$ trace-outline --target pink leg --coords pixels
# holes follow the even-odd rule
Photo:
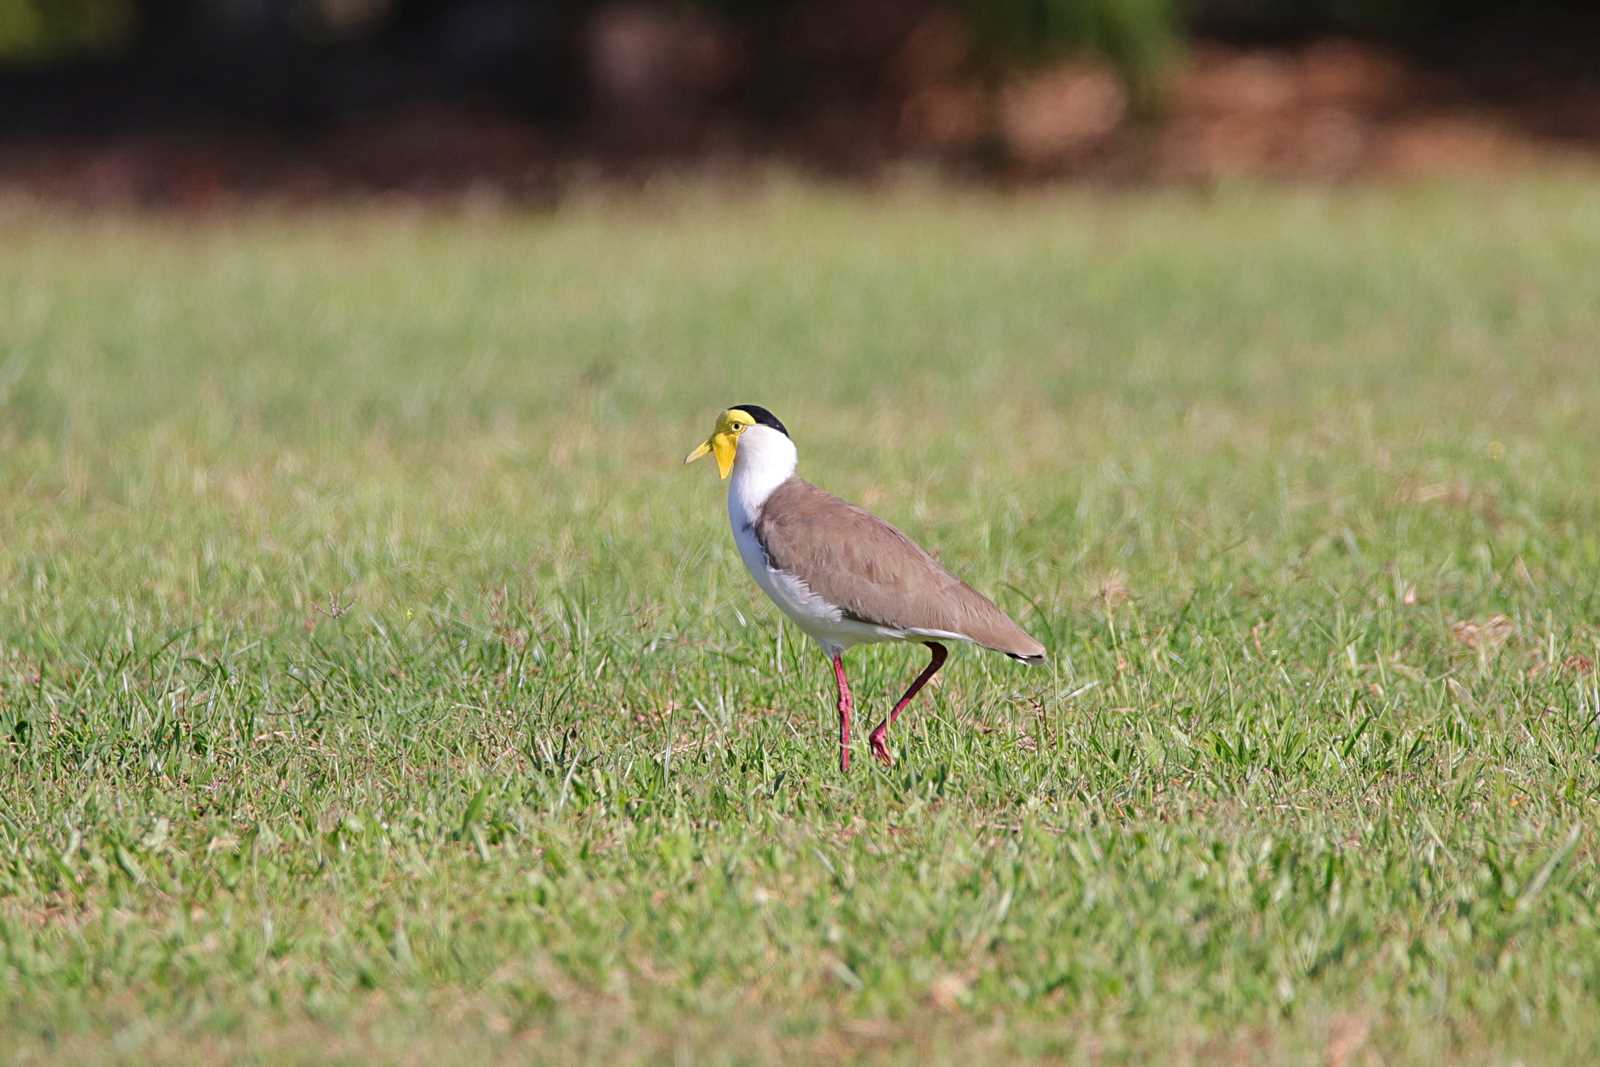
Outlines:
[[[921,688],[934,676],[944,663],[948,654],[945,647],[934,642],[924,642],[932,653],[931,662],[913,682],[889,714],[871,733],[870,742],[873,753],[885,766],[893,763],[886,745],[885,738],[887,730],[896,720]]]
[[[847,681],[842,660],[842,653],[835,653],[832,659],[838,692],[840,763],[841,771],[848,772],[850,763],[850,741],[851,715],[853,708],[852,696]]]

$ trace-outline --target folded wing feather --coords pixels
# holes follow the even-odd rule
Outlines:
[[[948,632],[1022,660],[1040,660],[1046,650],[986,597],[946,571],[936,559],[892,525],[800,479],[791,477],[767,498],[754,525],[756,535],[773,566],[804,581],[812,591],[858,620],[898,629]]]

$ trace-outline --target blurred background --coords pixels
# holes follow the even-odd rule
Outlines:
[[[1070,177],[1105,182],[1259,175],[1319,178],[1488,169],[1591,157],[1600,145],[1600,14],[1585,0],[1416,0],[747,0],[0,0],[0,184],[72,202],[187,207],[264,197],[286,202],[365,194],[424,196],[469,192],[517,200],[548,198],[592,177],[732,170],[775,162],[822,174],[869,178],[903,166],[1014,183]]]
[[[0,0],[0,1064],[287,1062],[980,1062],[1583,1065],[1600,1045],[1600,850],[1600,671],[1599,195],[1600,19],[1591,0]],[[680,462],[726,404],[763,402],[794,430],[806,476],[904,527],[1048,643],[1047,672],[967,653],[896,730],[896,769],[838,779],[831,674],[743,573],[714,472]],[[917,653],[887,645],[851,653],[863,710],[902,690]]]

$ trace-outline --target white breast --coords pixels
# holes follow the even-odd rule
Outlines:
[[[806,633],[821,644],[828,656],[857,644],[906,638],[908,634],[902,631],[845,618],[842,610],[826,601],[810,589],[803,580],[771,567],[755,534],[752,517],[736,510],[730,496],[730,518],[736,543],[745,566],[757,583],[775,604]]]
[[[736,497],[730,494],[730,519],[736,543],[745,566],[757,583],[773,602],[808,635],[818,642],[829,656],[858,644],[903,639],[912,635],[904,631],[846,618],[842,609],[829,603],[810,589],[802,579],[771,567],[755,533],[754,517],[736,504]]]
[[[829,655],[856,644],[901,639],[911,635],[904,631],[846,619],[840,607],[828,603],[810,589],[802,579],[771,568],[753,527],[762,507],[772,491],[794,474],[797,458],[793,444],[785,434],[759,424],[746,430],[741,436],[728,492],[728,511],[733,534],[742,559],[755,581],[780,609],[806,633],[820,643]]]
[[[808,632],[817,627],[824,627],[842,621],[842,611],[811,591],[802,580],[772,568],[769,564],[753,528],[754,516],[736,514],[730,498],[730,518],[736,544],[745,565],[757,583],[782,610]]]

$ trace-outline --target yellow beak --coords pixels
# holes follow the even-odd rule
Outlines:
[[[719,430],[713,434],[686,457],[685,463],[691,463],[708,454],[714,455],[721,479],[726,479],[731,472],[736,451],[736,441],[734,435]]]

